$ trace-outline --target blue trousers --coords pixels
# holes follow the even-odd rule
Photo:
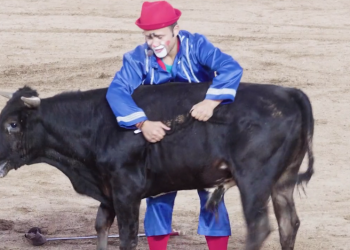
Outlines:
[[[146,236],[153,236],[170,234],[172,231],[172,216],[174,203],[177,192],[172,192],[153,198],[147,198],[146,201],[147,206],[144,223],[145,232]],[[229,218],[223,199],[219,205],[217,219],[214,213],[205,209],[205,205],[208,198],[208,192],[203,190],[197,190],[200,200],[200,211],[198,227],[198,234],[208,236],[231,236],[231,231]]]

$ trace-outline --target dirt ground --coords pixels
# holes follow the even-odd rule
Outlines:
[[[316,123],[314,140],[315,162],[315,174],[307,188],[307,196],[295,194],[296,205],[301,222],[295,248],[307,250],[332,249],[350,249],[350,167],[349,163],[350,143],[350,4],[348,0],[305,0],[284,1],[268,0],[224,1],[174,0],[172,4],[183,11],[183,15],[179,22],[181,28],[204,34],[216,45],[239,61],[244,69],[243,81],[270,83],[301,88],[308,94],[312,102]],[[72,1],[64,0],[0,0],[0,90],[13,91],[25,85],[35,88],[43,98],[67,90],[83,90],[108,86],[114,74],[121,66],[122,55],[143,41],[143,36],[134,22],[138,17],[142,1],[101,0],[97,1],[79,0]],[[78,236],[95,235],[94,222],[98,204],[93,199],[76,194],[67,178],[53,167],[43,164],[25,166],[0,180],[0,249],[32,249],[22,235],[33,226],[41,227],[48,237],[61,236]],[[204,237],[196,234],[199,209],[199,201],[196,191],[183,191],[178,193],[173,218],[173,228],[186,232],[185,236],[171,238],[168,249],[185,249],[198,250],[207,249]],[[246,231],[238,191],[234,188],[225,195],[233,233],[229,243],[229,249],[242,249]],[[46,243],[41,249],[95,249],[95,240]],[[262,249],[280,249],[276,220],[270,208],[270,218],[274,229]],[[143,200],[140,221],[140,232],[143,232],[143,218],[146,204]],[[148,249],[145,238],[140,238],[139,249]],[[111,239],[111,249],[118,249],[118,239]],[[0,109],[5,105],[5,100],[0,97]],[[117,227],[113,225],[112,233],[117,233]]]

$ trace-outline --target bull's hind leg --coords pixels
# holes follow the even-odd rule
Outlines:
[[[275,213],[278,223],[279,227],[280,241],[282,250],[293,250],[297,233],[300,223],[295,207],[293,196],[295,185],[295,179],[296,175],[290,175],[294,177],[294,184],[292,178],[290,183],[286,183],[286,179],[282,178],[277,183],[272,190],[272,197],[273,205]],[[284,183],[283,185],[282,180]]]
[[[259,177],[254,180],[245,180],[238,185],[240,191],[244,214],[247,225],[247,236],[245,250],[259,250],[263,243],[270,233],[270,227],[268,218],[267,207],[268,199],[270,195],[270,191],[268,185],[259,181]]]
[[[97,250],[107,250],[108,238],[109,230],[114,221],[115,217],[115,213],[113,208],[111,208],[107,207],[102,204],[100,204],[97,214],[96,220],[95,223],[95,228],[97,232]]]

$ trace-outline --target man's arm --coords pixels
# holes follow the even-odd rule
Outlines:
[[[216,71],[217,75],[213,80],[212,84],[208,90],[205,99],[210,100],[222,100],[223,103],[229,103],[234,101],[235,95],[242,77],[243,71],[242,67],[229,55],[224,53],[218,48],[213,45],[205,36],[200,35],[196,35],[196,52],[199,63],[209,68],[213,71]]]
[[[121,69],[117,72],[108,89],[106,97],[112,110],[115,115],[119,125],[122,127],[130,129],[136,129],[135,124],[148,120],[143,110],[137,106],[131,96],[134,90],[141,85],[142,79],[142,74],[141,70],[137,64],[132,60],[130,55],[126,54],[123,58],[123,65]]]
[[[146,116],[143,110],[137,106],[131,96],[134,90],[139,87],[142,81],[142,75],[141,70],[135,61],[134,62],[128,53],[123,58],[123,65],[120,71],[118,71],[108,89],[106,97],[112,110],[114,113],[120,126],[129,129],[134,129],[138,128],[142,131],[145,138],[150,142],[156,142],[161,140],[165,135],[165,130],[169,130],[171,129],[159,121],[149,121]]]
[[[198,120],[203,121],[207,121],[213,114],[214,109],[221,103],[228,103],[233,102],[243,73],[243,70],[239,64],[230,56],[222,52],[211,43],[208,40],[205,36],[197,34],[196,37],[196,43],[195,50],[197,57],[197,59],[201,65],[205,66],[216,73],[216,76],[206,94],[205,100],[193,106],[191,110],[191,115]]]

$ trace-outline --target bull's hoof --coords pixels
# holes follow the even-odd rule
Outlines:
[[[132,243],[131,246],[127,246],[127,247],[124,246],[120,246],[120,250],[136,250],[137,244],[138,243],[134,244],[136,243]]]

